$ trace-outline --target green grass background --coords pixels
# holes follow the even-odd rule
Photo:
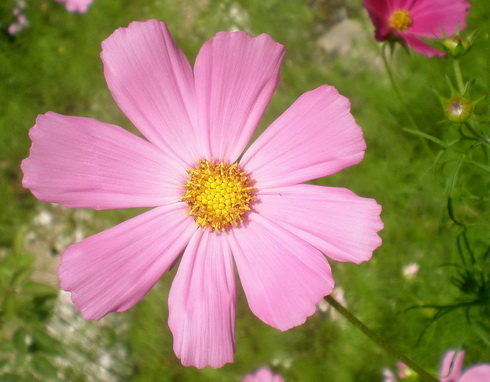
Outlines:
[[[27,156],[30,144],[28,132],[38,114],[51,110],[64,114],[91,117],[134,130],[113,101],[106,86],[100,59],[100,43],[117,28],[126,26],[133,20],[159,19],[167,23],[176,41],[192,62],[203,42],[219,31],[239,28],[254,34],[267,33],[287,48],[281,72],[281,82],[261,125],[262,130],[303,93],[324,84],[331,84],[351,100],[353,114],[363,129],[368,148],[364,161],[359,165],[317,182],[326,185],[348,187],[360,195],[375,198],[383,207],[383,245],[376,251],[372,260],[360,265],[332,263],[335,279],[344,290],[347,307],[370,327],[430,371],[436,372],[442,354],[449,348],[465,348],[467,365],[490,360],[488,331],[477,329],[460,309],[431,324],[434,310],[408,308],[425,304],[452,304],[463,296],[451,281],[459,269],[448,264],[460,264],[455,244],[459,229],[447,217],[447,181],[454,163],[448,162],[446,166],[434,166],[435,155],[427,155],[418,138],[401,130],[410,125],[390,86],[379,55],[379,46],[372,37],[372,27],[361,2],[333,0],[224,0],[183,1],[161,0],[95,0],[87,14],[71,14],[53,0],[30,0],[25,11],[31,25],[13,37],[6,33],[14,2],[5,1],[1,3],[0,79],[0,247],[9,248],[18,230],[32,228],[33,215],[44,206],[21,186],[20,161]],[[382,367],[394,367],[396,360],[371,342],[345,320],[332,320],[327,313],[318,312],[302,326],[283,333],[267,326],[251,315],[242,292],[238,296],[235,362],[217,370],[185,368],[173,354],[171,335],[166,323],[168,290],[174,274],[174,269],[133,309],[121,314],[128,327],[123,336],[130,372],[119,379],[133,381],[237,381],[245,374],[263,365],[270,366],[290,381],[380,381]],[[398,49],[393,58],[395,74],[406,102],[421,130],[447,141],[456,134],[455,128],[445,123],[437,99],[432,90],[447,91],[446,75],[452,76],[450,59],[428,58]],[[461,62],[465,79],[476,78],[471,94],[482,96],[488,93],[488,31],[484,28],[490,16],[485,1],[473,1],[468,23],[468,31],[479,30],[478,44]],[[487,198],[476,204],[462,197],[457,200],[457,211],[471,222],[470,238],[479,252],[489,245],[488,175],[466,168],[460,184]],[[326,53],[318,44],[318,39],[340,20],[340,14],[359,22],[363,29],[362,44],[353,46],[349,53],[341,56]],[[136,211],[106,211],[94,213],[106,228],[133,215]],[[411,281],[403,277],[402,268],[412,261],[420,265],[419,275]],[[488,304],[486,309],[473,309],[476,320],[488,320]],[[485,116],[489,103],[485,99],[476,109]],[[245,20],[230,16],[237,8],[246,15]],[[80,369],[75,380],[86,381],[89,377]],[[436,153],[439,148],[431,143],[430,148]]]

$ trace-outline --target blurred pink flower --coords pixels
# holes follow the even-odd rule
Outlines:
[[[12,24],[10,24],[8,28],[8,32],[10,35],[14,35],[21,31],[23,28],[20,24],[14,23]]]
[[[283,382],[285,381],[283,377],[282,376],[278,374],[274,374],[269,368],[263,367],[259,369],[254,373],[251,373],[244,376],[244,377],[241,382]]]
[[[92,4],[93,0],[55,0],[60,3],[65,3],[66,8],[68,12],[72,12],[85,13],[87,12],[90,5]]]
[[[103,209],[137,207],[156,207],[151,210],[69,247],[62,256],[59,274],[61,288],[72,292],[72,300],[87,320],[98,320],[110,312],[127,310],[137,303],[176,262],[183,253],[169,296],[169,325],[174,337],[174,351],[184,365],[219,367],[233,360],[236,292],[234,262],[252,312],[264,322],[277,329],[286,330],[301,324],[315,312],[315,305],[333,289],[334,281],[325,254],[334,260],[358,263],[368,260],[381,241],[377,233],[384,226],[379,217],[381,207],[372,199],[361,198],[349,190],[300,183],[335,173],[362,161],[366,147],[361,130],[350,113],[350,103],[333,88],[325,85],[304,94],[287,110],[242,154],[259,122],[277,86],[284,47],[264,34],[254,38],[243,32],[220,33],[203,45],[192,68],[163,23],[151,19],[118,29],[102,43],[102,58],[108,87],[119,107],[148,140],[140,138],[119,127],[88,118],[65,116],[51,112],[39,116],[30,132],[32,143],[29,157],[22,162],[23,185],[42,201],[58,203],[70,208]]]
[[[458,30],[466,28],[466,19],[470,6],[467,0],[364,0],[364,4],[375,27],[375,39],[381,42],[392,37],[398,37],[417,52],[430,57],[436,55],[443,57],[444,53],[430,46],[420,37],[432,39],[453,35]]]
[[[452,350],[446,352],[441,363],[440,374],[440,382],[490,382],[490,364],[478,364],[468,368],[462,374],[462,369],[464,357],[464,351],[457,352]]]
[[[462,369],[464,357],[464,351],[457,351],[451,350],[446,352],[442,360],[439,375],[440,373],[440,382],[490,382],[490,364],[478,364],[466,369],[464,373],[462,373]],[[409,377],[415,373],[402,362],[397,362],[398,373],[398,377],[403,380]],[[393,372],[388,369],[383,369],[384,382],[398,382]]]
[[[8,32],[10,35],[14,35],[18,33],[27,27],[28,27],[29,23],[26,17],[23,12],[26,5],[24,1],[17,1],[15,7],[13,11],[13,14],[17,21],[11,24],[10,24],[8,28]]]
[[[396,376],[395,375],[390,369],[386,368],[385,368],[382,370],[383,380],[381,381],[386,382],[397,382]]]

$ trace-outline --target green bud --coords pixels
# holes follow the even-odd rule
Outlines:
[[[444,104],[444,112],[446,117],[449,121],[457,123],[461,123],[467,121],[472,114],[473,106],[467,98],[459,96],[455,96],[446,100]]]
[[[469,39],[462,36],[454,35],[455,36],[448,37],[444,39],[440,42],[442,48],[447,55],[454,58],[458,58],[464,55],[472,48],[472,44]]]

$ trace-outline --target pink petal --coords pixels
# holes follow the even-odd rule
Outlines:
[[[231,252],[224,236],[213,233],[209,230],[205,231],[198,230],[189,244],[183,256],[171,288],[169,298],[169,325],[174,337],[174,352],[181,360],[183,365],[201,368],[208,366],[218,368],[229,362],[233,362],[235,347],[234,331],[235,325],[235,302],[236,298],[234,270]]]
[[[481,365],[476,365],[466,370],[461,377],[458,382],[490,382],[490,364],[483,364]]]
[[[414,22],[410,28],[410,33],[429,38],[442,38],[444,35],[449,36],[453,35],[458,30],[463,30],[466,26],[466,19],[470,6],[467,0],[419,0],[414,2],[410,11]]]
[[[421,0],[387,0],[391,3],[390,8],[391,6],[391,11],[394,11],[399,9],[403,9],[412,10],[412,8]],[[429,0],[432,1],[434,0]]]
[[[89,7],[91,4],[93,0],[66,0],[66,5],[67,11],[72,12],[76,12],[83,13],[87,12]]]
[[[242,380],[242,382],[284,382],[284,378],[278,374],[274,374],[271,370],[265,367],[262,367],[254,373],[249,374],[245,376]]]
[[[183,189],[179,186],[185,179],[187,173],[162,151],[151,144],[119,127],[94,120],[89,118],[71,117],[50,112],[37,118],[35,126],[29,132],[33,143],[30,152],[30,156],[22,162],[23,186],[30,189],[37,198],[43,201],[58,203],[71,208],[90,208],[99,209],[158,206],[179,201]]]
[[[364,1],[364,5],[368,12],[372,12],[380,16],[387,17],[389,16],[393,8],[393,0],[362,0]]]
[[[407,365],[402,362],[397,362],[396,364],[398,371],[398,377],[402,379],[407,378],[407,369],[409,370],[407,366]]]
[[[438,56],[444,56],[444,53],[434,48],[424,41],[417,37],[408,33],[406,33],[400,37],[407,43],[407,45],[409,46],[414,50],[419,53],[425,55],[429,57]]]
[[[446,352],[443,358],[440,370],[440,382],[458,382],[461,374],[464,358],[464,351],[457,352],[453,350],[449,350],[451,351]]]
[[[394,373],[389,369],[385,368],[384,370],[383,368],[383,381],[381,382],[397,382],[397,380]]]
[[[133,22],[126,28],[119,28],[102,43],[103,50],[101,55],[104,65],[104,73],[110,90],[119,107],[140,131],[154,144],[161,147],[186,163],[189,168],[203,155],[195,120],[195,102],[194,81],[191,67],[183,53],[176,45],[165,24],[155,20],[143,22]]]
[[[283,46],[275,42],[266,34],[253,38],[244,32],[224,33],[218,34],[203,45],[196,59],[195,68],[195,78],[198,107],[199,126],[209,132],[210,144],[210,151],[207,159],[225,159],[233,163],[243,151],[259,122],[270,100],[279,80],[279,71],[284,51]]]
[[[362,160],[366,147],[361,130],[350,113],[350,104],[347,98],[340,95],[334,87],[328,86],[323,86],[304,94],[269,127],[252,145],[245,153],[240,163],[256,182],[256,188],[285,186],[299,183],[335,173],[347,167],[357,164]]]
[[[389,26],[388,21],[392,11],[392,5],[389,0],[364,0],[364,4],[372,21],[375,28],[375,37],[377,41],[383,41],[389,38],[392,33],[391,29]]]
[[[274,223],[255,213],[250,213],[246,224],[232,230],[229,236],[230,244],[235,260],[242,285],[252,312],[264,322],[273,327],[284,331],[305,322],[306,318],[314,313],[316,304],[333,290],[334,283],[329,265],[324,256],[320,252],[310,245]]]
[[[156,208],[82,241],[71,246],[63,253],[58,271],[61,289],[72,292],[72,301],[86,320],[98,320],[110,312],[127,310],[143,298],[154,285],[171,266],[189,241],[196,228],[193,219],[186,214],[186,209],[184,203],[176,203],[172,205]]]
[[[257,193],[258,200],[253,207],[255,211],[306,241],[329,257],[337,261],[347,261],[357,263],[370,259],[374,250],[381,245],[381,238],[376,234],[384,227],[380,217],[381,207],[372,199],[363,198],[344,188],[335,188],[301,184],[297,185],[274,189],[268,189]]]

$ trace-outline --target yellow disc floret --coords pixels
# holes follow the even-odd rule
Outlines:
[[[389,23],[392,28],[399,31],[404,31],[408,29],[412,24],[412,18],[408,10],[400,9],[393,12],[393,13],[389,19]]]
[[[240,169],[236,163],[231,165],[225,162],[209,161],[202,159],[197,166],[187,170],[188,178],[184,186],[185,190],[182,200],[188,204],[189,215],[194,216],[197,225],[204,229],[211,228],[215,231],[224,231],[231,226],[236,226],[243,221],[243,216],[245,212],[250,210],[250,203],[255,200],[254,189],[250,186],[251,180],[244,171]]]

